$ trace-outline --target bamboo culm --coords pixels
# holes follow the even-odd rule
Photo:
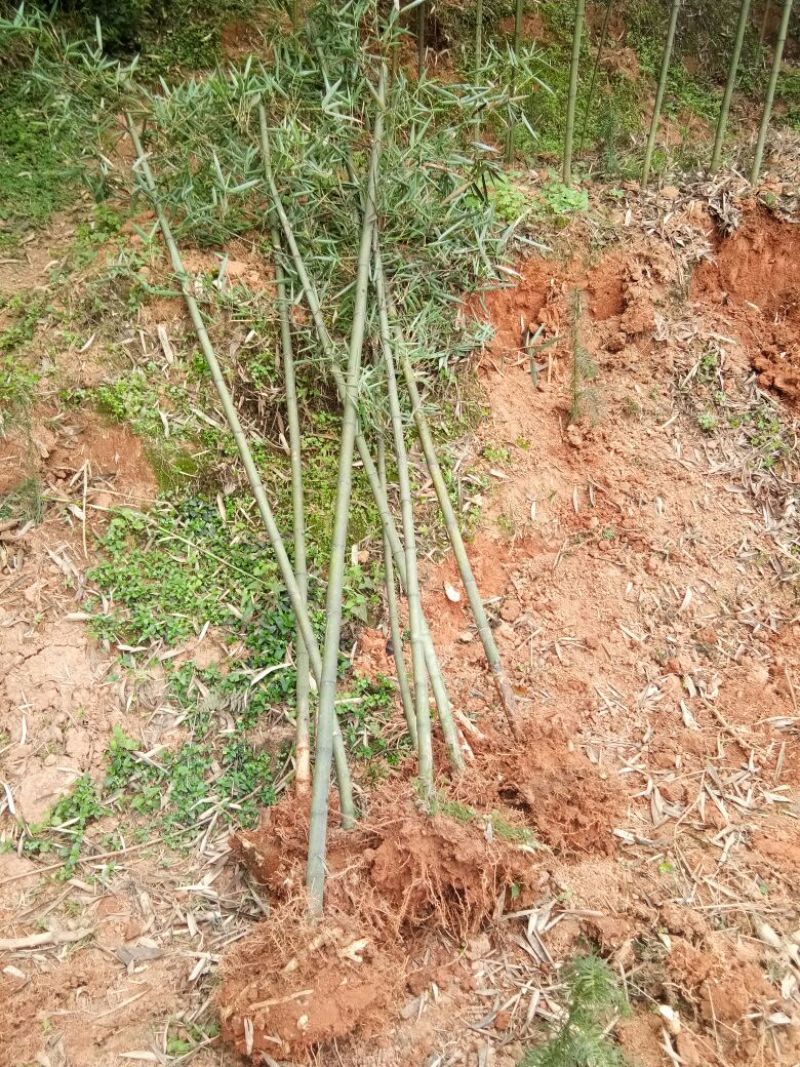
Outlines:
[[[272,238],[275,261],[275,277],[280,318],[281,338],[291,465],[295,575],[299,591],[307,608],[308,602],[308,585],[301,442],[288,298],[282,260],[282,250],[278,231],[273,227]],[[298,795],[305,796],[310,789],[310,699],[309,656],[298,625],[296,635],[296,703],[295,784]]]
[[[267,180],[275,209],[281,223],[317,334],[342,403],[349,403],[344,377],[336,361],[335,346],[326,326],[315,287],[308,274],[271,170],[268,141],[262,128],[262,146]],[[427,623],[423,621],[426,666],[439,713],[439,720],[453,771],[459,774],[464,768],[464,760],[451,710],[446,687]],[[404,551],[386,496],[382,491],[379,476],[363,433],[359,428],[356,439],[356,445],[360,459],[379,513],[383,529],[389,541],[395,566],[403,587],[407,589]]]
[[[768,88],[750,177],[751,183],[755,184],[760,176],[766,139],[770,124],[773,104],[783,56],[793,4],[793,0],[784,0],[784,5]]]
[[[411,402],[413,419],[445,523],[448,535],[489,666],[513,736],[519,738],[516,716],[516,700],[502,663],[472,569],[452,502],[438,461],[430,428],[424,412],[414,370],[409,357],[404,354],[401,362],[404,377]],[[397,314],[384,277],[383,284],[387,294],[387,305],[399,347],[402,342],[397,326]]]
[[[366,189],[346,379],[346,397],[342,420],[338,481],[328,575],[326,602],[326,627],[318,701],[317,731],[306,878],[311,914],[317,916],[322,915],[326,869],[326,851],[329,795],[341,630],[342,605],[357,420],[355,401],[360,381],[370,280],[370,270],[375,223],[378,174],[382,140],[387,72],[384,65],[381,71],[377,97],[378,101]]]
[[[717,125],[710,169],[710,173],[714,174],[719,168],[731,102],[737,78],[739,63],[749,16],[751,4],[751,0],[741,0],[741,4],[733,52]]]
[[[388,537],[384,530],[383,535],[384,569],[387,599],[387,612],[389,617],[392,652],[396,668],[398,687],[409,733],[415,750],[419,747],[415,709],[406,667],[403,645],[403,637],[400,624],[397,592],[393,559]],[[388,487],[386,473],[384,436],[381,432],[378,437],[378,470],[383,491],[388,496]]]
[[[431,725],[424,652],[421,597],[418,579],[416,541],[408,463],[396,375],[392,333],[390,329],[380,250],[375,242],[375,271],[381,339],[398,478],[406,567],[406,594],[409,608],[415,712],[417,721],[419,772],[426,799],[430,799],[433,792],[433,761]]]
[[[425,66],[427,42],[427,0],[421,0],[417,8],[417,45],[418,67],[418,76],[422,76]]]
[[[177,245],[160,201],[155,181],[137,132],[131,118],[127,115],[127,123],[137,156],[136,166],[144,179],[144,186],[153,205],[169,252],[173,268],[180,282],[182,293],[227,420],[230,427],[263,523],[275,553],[281,575],[304,643],[309,654],[310,663],[318,687],[321,679],[322,662],[319,647],[291,564],[229,391],[205,326]],[[342,755],[339,788],[342,807],[348,806],[352,812],[352,793],[341,736],[338,730],[334,740]],[[337,771],[341,765],[337,759]]]
[[[572,176],[572,159],[575,117],[576,109],[581,46],[585,11],[585,0],[577,0],[571,64],[568,102],[566,124],[562,180],[565,185],[571,184]]]
[[[524,4],[524,0],[516,0],[515,13],[514,40],[514,49],[518,52],[521,44],[523,24]]]
[[[669,69],[672,55],[681,0],[673,0],[670,17],[667,37],[663,54],[659,81],[645,155],[641,183],[641,188],[645,188],[648,182],[666,87]]]
[[[588,126],[588,122],[592,104],[598,71],[607,38],[613,4],[613,0],[606,0],[606,6],[602,23],[600,36],[591,75],[580,135],[578,140],[579,150],[582,150]]]
[[[475,11],[476,24],[475,33],[475,64],[476,72],[480,70],[482,61],[483,27],[483,0],[476,0]]]

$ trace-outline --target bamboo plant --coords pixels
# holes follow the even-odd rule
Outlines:
[[[421,77],[424,71],[426,63],[427,39],[427,0],[420,0],[417,6],[417,46],[418,76]]]
[[[319,341],[342,403],[347,404],[351,402],[347,392],[344,377],[336,361],[336,349],[325,322],[316,288],[309,275],[275,181],[271,166],[265,116],[262,116],[261,145],[267,183],[276,213],[280,221]],[[425,657],[429,678],[439,714],[439,719],[452,768],[457,774],[464,769],[464,760],[441,669],[426,621],[424,621]],[[407,588],[404,551],[386,495],[382,489],[379,475],[364,434],[359,427],[356,438],[356,445],[361,462],[380,516],[382,527],[389,540],[394,564],[403,587]]]
[[[326,602],[326,627],[322,658],[322,671],[318,697],[317,729],[306,879],[312,915],[322,914],[326,869],[325,863],[328,816],[328,800],[332,759],[341,629],[343,593],[357,419],[355,400],[358,392],[366,324],[373,240],[377,214],[376,209],[379,164],[383,132],[387,72],[384,65],[381,71],[377,95],[377,107],[364,206],[355,294],[355,303],[349,347],[346,383],[346,398],[342,421],[337,489],[329,563]]]
[[[308,601],[308,583],[301,441],[288,297],[282,259],[282,252],[278,231],[273,227],[272,238],[275,261],[275,278],[280,319],[281,343],[289,437],[292,490],[294,551],[295,564],[294,571],[299,591],[307,607]],[[310,787],[310,694],[309,655],[297,625],[295,646],[296,696],[295,788],[299,796],[306,796]]]
[[[264,526],[273,549],[301,636],[309,655],[310,666],[319,687],[322,674],[322,659],[307,609],[250,448],[194,294],[192,282],[187,272],[167,219],[154,177],[131,116],[127,116],[127,124],[137,157],[135,167],[154,209],[198,340],[233,436]],[[354,818],[352,791],[341,734],[338,728],[334,732],[333,742],[337,755],[337,774],[343,820]]]
[[[572,160],[575,117],[576,110],[581,47],[585,9],[585,0],[577,0],[572,52],[566,124],[562,180],[565,185],[571,184],[572,176]]]
[[[605,48],[613,5],[613,0],[607,0],[602,23],[600,36],[590,79],[579,141],[579,152],[583,147],[588,125],[597,77],[603,53]]]
[[[793,4],[793,0],[784,0],[784,4],[777,42],[757,141],[750,179],[753,184],[757,182],[760,176],[763,159],[763,155],[772,114],[772,109],[787,36]]]
[[[710,173],[714,174],[719,168],[731,102],[737,78],[739,64],[752,0],[741,0],[736,36],[726,84],[717,125],[710,169]]]
[[[401,513],[406,563],[406,593],[409,609],[415,710],[418,740],[419,775],[426,799],[430,799],[433,792],[433,762],[431,726],[424,652],[421,597],[418,578],[416,541],[408,463],[395,368],[394,341],[390,327],[380,251],[376,242],[375,255],[375,271],[381,339],[400,496]]]
[[[641,188],[645,188],[648,182],[667,82],[674,44],[679,13],[681,5],[681,0],[673,0],[657,90],[644,161],[641,182]]]
[[[384,529],[383,541],[384,571],[392,653],[396,669],[398,688],[410,737],[415,749],[419,748],[415,708],[407,671],[403,646],[403,637],[400,622],[398,600],[393,557],[388,537]],[[378,468],[383,492],[388,496],[388,487],[386,471],[384,435],[381,431],[378,435]]]
[[[514,98],[517,88],[517,77],[521,51],[524,0],[516,0],[513,44],[514,66],[514,71],[510,88],[510,96]],[[509,113],[506,143],[505,161],[509,164],[513,163],[516,128],[515,118]]]

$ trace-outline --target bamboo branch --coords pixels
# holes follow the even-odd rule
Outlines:
[[[743,45],[752,0],[741,0],[737,31],[726,84],[717,125],[710,169],[710,173],[714,174],[719,168],[729,112],[737,77],[739,62]]]
[[[793,4],[793,0],[784,0],[784,5],[777,43],[758,137],[750,179],[753,184],[757,182],[760,175],[766,139],[770,124],[773,104],[784,51]]]
[[[311,667],[318,685],[321,679],[322,663],[319,647],[281,535],[276,523],[263,485],[217,357],[209,337],[186,270],[163,208],[152,171],[131,117],[127,115],[127,123],[137,156],[135,167],[142,176],[144,187],[154,207],[187,308],[241,459],[261,518],[277,559],[279,569],[304,643],[308,651]],[[343,813],[351,793],[342,739],[337,727],[334,742],[341,757],[337,759],[340,797]]]
[[[566,126],[562,180],[565,185],[571,184],[572,176],[572,161],[573,141],[578,84],[581,45],[585,10],[585,0],[577,0],[571,64]]]
[[[336,361],[335,345],[327,329],[316,289],[310,278],[276,185],[271,165],[269,145],[265,130],[262,126],[262,148],[267,182],[276,212],[280,220],[319,340],[342,403],[349,403],[344,377]],[[404,552],[393,516],[385,495],[382,491],[379,476],[366,439],[359,427],[356,438],[356,447],[379,513],[383,529],[389,541],[395,566],[403,587],[408,588]],[[452,716],[449,699],[440,666],[426,620],[424,626],[426,666],[439,713],[439,718],[453,771],[460,773],[464,767],[464,761]]]
[[[402,367],[407,389],[411,400],[413,417],[426,462],[433,484],[459,571],[493,677],[513,736],[519,739],[516,700],[501,660],[469,559],[452,502],[438,461],[430,428],[424,412],[414,370],[409,358],[405,353],[402,358]],[[383,284],[387,293],[387,306],[391,316],[398,347],[401,342],[397,325],[397,312],[380,267],[379,284]]]
[[[646,150],[640,187],[645,188],[647,184],[651,167],[659,123],[671,60],[681,0],[673,0],[666,42],[663,54],[660,75]]]
[[[399,616],[398,601],[393,559],[388,537],[384,530],[383,537],[384,569],[387,598],[387,609],[389,620],[393,656],[396,668],[398,687],[409,733],[415,749],[418,749],[418,735],[414,704],[407,672],[403,647],[403,639]],[[384,493],[388,495],[386,472],[384,439],[382,432],[378,437],[378,469]]]
[[[282,250],[277,229],[272,228],[272,238],[275,260],[275,276],[280,317],[281,337],[291,464],[295,574],[299,591],[307,608],[308,602],[308,583],[301,442],[293,351],[286,283],[282,261]],[[296,701],[295,788],[300,797],[307,795],[310,788],[310,705],[309,656],[298,625],[296,631]]]

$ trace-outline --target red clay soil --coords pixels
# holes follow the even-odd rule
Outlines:
[[[714,309],[721,317],[729,321],[750,351],[752,366],[758,372],[760,385],[775,390],[795,407],[800,407],[800,225],[783,222],[764,209],[754,209],[745,214],[742,226],[730,236],[718,240],[715,256],[699,265],[694,275],[691,294],[696,301]]]

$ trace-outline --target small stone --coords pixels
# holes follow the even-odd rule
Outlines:
[[[666,200],[673,201],[677,200],[680,196],[680,191],[675,185],[667,185],[661,191],[661,197]]]
[[[588,635],[584,640],[585,646],[591,650],[595,650],[599,649],[600,645],[599,639],[593,635]]]
[[[503,620],[510,623],[516,621],[521,613],[521,606],[517,600],[506,600],[502,608],[500,613]]]
[[[502,1031],[507,1030],[511,1023],[511,1013],[508,1011],[501,1011],[497,1013],[494,1022],[495,1029]]]

